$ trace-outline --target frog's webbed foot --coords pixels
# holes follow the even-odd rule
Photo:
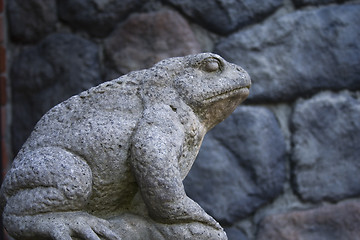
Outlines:
[[[167,209],[168,211],[166,215],[161,216],[161,211],[154,212],[150,212],[153,218],[161,222],[165,223],[169,222],[176,223],[185,223],[198,222],[208,226],[212,227],[217,230],[223,230],[219,223],[212,217],[205,212],[195,201],[186,196],[180,201],[174,202],[168,205],[169,206]]]
[[[206,224],[188,219],[182,219],[174,223],[170,223],[171,220],[161,223],[152,219],[147,216],[144,217],[130,213],[126,213],[118,217],[112,218],[110,221],[114,230],[118,232],[124,240],[140,240],[144,239],[151,240],[187,239],[206,240],[226,240],[228,239],[223,229],[217,229],[211,226],[207,222]]]
[[[12,221],[21,221],[23,226],[23,230],[29,233],[31,233],[37,236],[42,236],[48,239],[49,237],[54,240],[72,240],[72,237],[77,237],[86,240],[99,240],[103,239],[110,240],[122,240],[119,236],[111,230],[110,223],[106,220],[96,217],[84,212],[60,212],[58,213],[48,213],[30,216],[9,216]]]

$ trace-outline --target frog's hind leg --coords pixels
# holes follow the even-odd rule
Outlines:
[[[91,170],[87,163],[78,156],[58,147],[44,147],[21,155],[23,157],[15,159],[12,167],[8,173],[4,181],[4,192],[8,203],[5,209],[9,213],[13,211],[17,214],[34,214],[43,212],[56,211],[73,210],[80,209],[85,203],[91,193],[92,179],[92,175]],[[10,206],[13,202],[17,206]]]
[[[64,149],[57,147],[45,147],[30,151],[21,153],[14,161],[13,165],[5,177],[1,191],[4,196],[6,203],[3,214],[5,226],[9,232],[24,239],[26,234],[24,229],[26,224],[22,223],[16,224],[12,219],[28,219],[32,216],[53,212],[80,211],[86,203],[91,193],[92,181],[92,173],[90,168],[82,158]]]

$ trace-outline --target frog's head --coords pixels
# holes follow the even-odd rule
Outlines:
[[[249,93],[251,82],[250,77],[246,71],[237,65],[227,62],[223,58],[216,54],[210,53],[201,53],[201,54],[185,56],[181,60],[182,69],[173,76],[173,85],[176,90],[184,102],[191,107],[208,129],[210,129],[231,114],[239,104],[245,100]]]

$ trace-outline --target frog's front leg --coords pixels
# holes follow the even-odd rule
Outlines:
[[[112,232],[107,221],[96,217],[82,211],[91,193],[92,181],[92,173],[90,168],[85,161],[76,155],[57,147],[47,147],[21,153],[15,161],[12,167],[5,178],[2,188],[2,193],[6,199],[6,203],[3,214],[4,223],[7,230],[11,235],[17,239],[40,239],[71,240],[73,236],[77,236],[87,240],[100,240],[99,236],[103,236],[107,239],[115,240],[119,238]]]
[[[163,106],[159,105],[145,110],[143,117],[132,140],[132,168],[140,189],[140,191],[151,217],[156,221],[166,223],[181,223],[200,222],[218,229],[222,229],[220,225],[210,216],[195,202],[186,195],[182,181],[178,161],[181,155],[184,142],[185,134],[184,126],[180,122],[175,112],[168,106]]]

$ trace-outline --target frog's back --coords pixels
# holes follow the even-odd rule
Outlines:
[[[121,191],[129,191],[124,188],[131,189],[130,185],[136,185],[128,163],[129,159],[130,138],[142,114],[143,108],[141,99],[139,93],[141,87],[140,83],[129,80],[127,76],[125,76],[102,84],[72,97],[56,106],[43,116],[36,126],[33,132],[21,150],[14,162],[21,162],[23,157],[30,152],[40,148],[51,147],[61,148],[76,155],[85,161],[89,166],[92,172],[93,178],[93,190],[92,197],[93,201],[102,201],[127,200],[122,198]],[[108,206],[104,201],[102,206]],[[101,196],[105,192],[108,196]],[[109,189],[104,191],[104,187]]]
[[[99,85],[72,97],[54,107],[45,114],[38,123],[30,137],[23,147],[25,149],[52,146],[62,147],[77,152],[81,155],[85,155],[85,151],[90,151],[91,146],[101,147],[100,144],[104,147],[115,147],[105,144],[112,144],[108,141],[116,133],[118,138],[127,138],[134,128],[142,113],[143,108],[139,92],[141,83],[132,81],[130,82],[126,75],[122,77]]]

